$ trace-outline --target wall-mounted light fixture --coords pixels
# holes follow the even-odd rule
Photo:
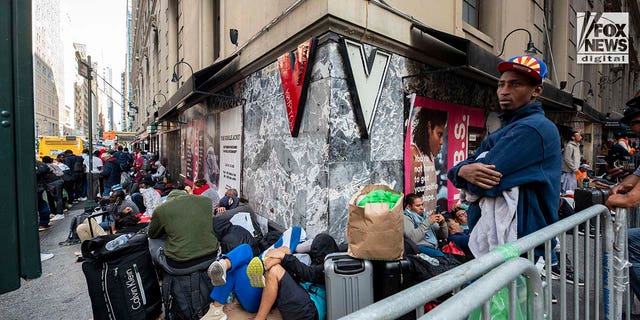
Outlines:
[[[175,64],[174,63],[173,69],[173,73],[171,81],[173,82],[177,82],[180,80],[181,76],[180,77],[177,75],[176,68],[179,64],[185,64],[190,68],[191,72],[192,75],[193,73],[193,69],[191,65],[182,59]]]
[[[592,83],[586,80],[581,80],[576,82],[575,82],[572,87],[571,91],[571,95],[573,96],[576,85],[582,82],[586,83],[590,86],[589,87],[587,94],[588,96],[593,97],[594,95],[594,93],[592,89]]]
[[[229,31],[230,39],[231,43],[235,45],[237,48],[238,44],[238,30],[236,29],[230,29]]]
[[[525,31],[528,35],[529,40],[528,41],[526,49],[524,50],[525,54],[531,55],[535,55],[537,52],[541,52],[535,47],[535,45],[532,40],[532,36],[530,32],[526,29],[522,28],[517,28],[508,33],[503,40],[501,52],[498,55],[498,57],[502,55],[504,53],[505,45],[506,41],[509,36],[517,31]]]

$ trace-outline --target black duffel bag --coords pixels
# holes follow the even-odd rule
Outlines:
[[[81,248],[85,261],[82,266],[87,282],[93,313],[93,319],[98,320],[105,319],[145,319],[155,319],[161,314],[162,308],[161,294],[157,277],[150,255],[147,236],[143,234],[135,234],[130,237],[128,242],[110,251],[106,250],[105,244],[121,235],[107,235],[94,238],[83,242]]]

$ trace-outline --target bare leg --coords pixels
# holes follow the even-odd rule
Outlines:
[[[254,319],[259,320],[267,319],[267,316],[271,310],[276,300],[278,293],[279,283],[283,276],[285,272],[284,268],[280,265],[274,265],[266,272],[265,276],[265,280],[266,284],[263,290],[259,309]]]

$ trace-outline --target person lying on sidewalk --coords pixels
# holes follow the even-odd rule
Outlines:
[[[310,319],[324,319],[326,312],[322,306],[318,307],[312,299],[308,291],[304,289],[301,283],[308,283],[324,285],[325,281],[324,268],[324,260],[327,254],[339,251],[335,241],[330,235],[322,233],[313,238],[309,255],[311,256],[312,262],[310,266],[305,265],[292,255],[290,250],[285,246],[270,250],[264,254],[262,260],[258,257],[252,259],[247,268],[247,274],[252,286],[263,288],[259,309],[254,319],[259,320],[265,319],[274,305],[278,308],[284,320],[294,319],[299,320]]]
[[[227,318],[223,308],[230,293],[234,293],[244,310],[251,313],[258,312],[262,294],[262,288],[252,286],[248,277],[247,267],[249,263],[259,251],[247,243],[238,245],[210,265],[207,271],[214,287],[210,295],[212,301],[209,310],[202,319],[207,320],[223,320]],[[269,251],[282,250],[279,248],[285,248],[289,252],[292,247],[294,252],[300,241],[306,239],[306,233],[301,227],[295,226],[286,230],[279,239]],[[214,227],[218,232],[224,231],[220,239],[224,239],[226,234],[230,232],[228,218],[238,212],[237,208],[223,212],[214,218]],[[239,209],[247,209],[244,205]]]

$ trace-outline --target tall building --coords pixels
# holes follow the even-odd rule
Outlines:
[[[36,136],[57,136],[60,134],[59,115],[57,88],[53,73],[51,67],[36,54],[34,61],[34,78],[35,84],[34,88],[35,116],[35,121]]]
[[[64,95],[64,64],[62,50],[60,0],[55,0],[34,1],[32,9],[33,13],[33,28],[34,74],[35,100],[36,126],[38,135],[52,135],[56,136],[61,134],[60,116],[61,110],[65,104]]]
[[[97,77],[98,94],[99,98],[100,107],[99,111],[102,115],[102,122],[104,125],[104,131],[111,131],[115,130],[114,123],[114,99],[119,98],[119,97],[114,96],[113,87],[113,73],[111,67],[104,67],[101,71],[101,77]]]
[[[62,46],[64,65],[64,83],[66,84],[63,89],[64,91],[64,109],[60,115],[60,122],[63,127],[63,134],[74,135],[78,134],[75,128],[75,117],[74,113],[75,99],[75,84],[78,71],[77,68],[77,62],[75,59],[75,50],[73,46],[73,42],[71,18],[67,7],[68,3],[63,3],[61,10],[62,42]]]
[[[549,63],[549,73],[540,99],[547,116],[556,123],[564,141],[573,129],[584,130],[584,157],[593,162],[611,132],[606,126],[607,114],[614,115],[640,88],[637,42],[640,31],[640,12],[637,1],[531,0],[440,1],[436,0],[336,1],[327,0],[287,1],[146,1],[132,0],[131,38],[129,77],[133,107],[138,109],[132,128],[138,133],[137,146],[160,154],[172,176],[188,183],[204,177],[221,193],[232,186],[256,205],[256,211],[286,226],[301,225],[312,235],[326,230],[339,240],[344,239],[349,199],[363,184],[384,183],[401,192],[412,185],[405,158],[410,148],[407,125],[420,108],[439,109],[447,113],[447,130],[437,169],[437,198],[443,206],[457,201],[457,192],[442,179],[447,169],[470,154],[486,134],[498,126],[496,89],[499,76],[497,64],[528,49]],[[577,64],[577,12],[628,12],[629,20],[628,64]],[[155,112],[153,101],[163,101]],[[168,101],[156,98],[163,93]]]

